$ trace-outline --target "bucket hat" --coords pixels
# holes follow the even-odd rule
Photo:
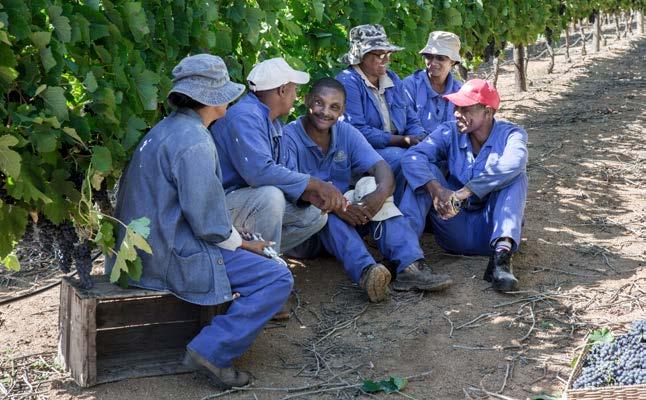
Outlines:
[[[290,82],[298,84],[305,84],[309,82],[310,77],[308,73],[295,70],[282,58],[273,58],[261,62],[254,66],[247,77],[249,88],[253,91],[262,91],[277,88]]]
[[[382,50],[391,52],[395,52],[403,50],[403,48],[390,43],[382,26],[378,24],[367,24],[357,26],[352,28],[349,33],[350,43],[350,48],[349,52],[342,56],[338,61],[345,64],[356,65],[360,63],[364,55],[375,50]]]
[[[454,33],[443,31],[434,31],[429,34],[427,44],[423,49],[418,52],[421,54],[428,54],[443,55],[449,57],[452,61],[461,62],[462,60],[459,53],[461,45],[459,37]]]
[[[208,54],[199,54],[183,58],[179,63],[172,71],[173,79],[172,81],[173,85],[169,93],[181,93],[200,103],[210,106],[223,105],[231,102],[240,96],[244,91],[244,85],[233,82],[230,79],[227,68],[224,62],[220,57]]]
[[[487,81],[482,79],[473,79],[464,83],[464,85],[455,93],[443,96],[446,99],[458,106],[469,106],[477,104],[482,104],[497,110],[500,104],[500,97],[495,87]]]
[[[347,191],[343,196],[352,204],[356,204],[362,201],[365,196],[375,191],[377,187],[375,177],[369,176],[360,179],[356,184],[354,190]],[[373,217],[371,221],[382,221],[394,217],[403,215],[394,203],[394,198],[392,195],[387,198],[382,207]]]

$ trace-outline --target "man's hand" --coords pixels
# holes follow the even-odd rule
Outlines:
[[[411,147],[419,143],[421,141],[418,137],[411,135],[392,135],[389,145],[406,148]]]
[[[363,213],[371,219],[376,214],[381,210],[385,201],[389,194],[379,190],[379,187],[378,189],[367,195],[363,197],[360,203],[356,205],[361,206]]]
[[[427,183],[426,187],[433,200],[433,204],[435,209],[441,218],[446,220],[451,218],[458,214],[459,210],[454,208],[451,199],[456,197],[455,192],[444,187],[437,181],[432,181]]]
[[[268,256],[262,251],[266,247],[272,247],[276,243],[262,240],[243,240],[243,241],[240,247],[243,249],[265,257]]]
[[[347,207],[346,211],[339,211],[335,213],[337,216],[349,224],[353,226],[360,226],[365,224],[369,222],[371,218],[366,212],[362,206],[352,204]]]
[[[333,184],[311,177],[306,189],[302,196],[302,199],[309,202],[318,208],[323,212],[328,213],[340,211],[344,211],[347,207],[347,200]]]

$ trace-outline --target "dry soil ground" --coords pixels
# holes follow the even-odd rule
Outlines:
[[[557,394],[564,390],[564,383],[570,372],[570,362],[589,330],[606,326],[620,333],[633,320],[646,317],[646,208],[644,108],[646,101],[646,40],[644,36],[609,42],[602,52],[582,59],[576,49],[572,51],[573,63],[565,63],[559,54],[553,75],[545,74],[546,59],[534,60],[529,64],[530,89],[526,94],[514,94],[511,65],[505,65],[499,86],[504,103],[500,115],[527,128],[530,140],[529,191],[522,251],[513,260],[523,291],[513,295],[499,294],[481,279],[487,260],[482,257],[457,257],[444,254],[428,233],[423,236],[424,250],[438,272],[451,274],[456,284],[444,294],[397,294],[388,302],[374,306],[344,275],[339,264],[329,258],[304,262],[290,261],[296,282],[292,305],[294,312],[289,323],[269,325],[237,365],[257,377],[253,386],[247,390],[220,396],[229,399],[271,399],[294,398],[285,389],[321,384],[299,398],[314,399],[367,397],[356,389],[320,391],[333,385],[357,385],[367,378],[380,379],[393,375],[402,377],[425,374],[409,383],[403,394],[391,394],[393,398],[437,399],[500,398],[526,399],[541,393]],[[0,379],[9,398],[92,399],[199,399],[219,393],[193,374],[129,380],[80,390],[52,362],[57,340],[58,288],[26,299],[0,307]],[[2,273],[0,295],[12,295],[36,276]]]

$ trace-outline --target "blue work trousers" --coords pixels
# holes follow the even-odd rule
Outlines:
[[[234,251],[221,250],[232,292],[238,292],[241,296],[233,301],[225,314],[215,316],[209,325],[205,326],[196,337],[186,346],[200,355],[218,367],[223,368],[231,367],[233,360],[241,356],[251,345],[265,324],[280,310],[290,295],[293,284],[293,278],[288,268],[272,260],[238,248]]]
[[[381,254],[396,266],[397,272],[400,272],[413,262],[424,258],[424,254],[419,245],[419,240],[403,216],[396,216],[380,222],[373,221],[363,226],[353,227],[334,214],[330,214],[326,226],[320,231],[318,235],[325,250],[341,261],[346,272],[353,282],[358,283],[364,269],[376,263],[368,251],[362,237],[369,232],[376,241]]]
[[[419,237],[423,233],[425,222],[429,216],[436,242],[447,252],[466,255],[490,255],[496,242],[500,238],[507,237],[513,239],[513,251],[517,251],[520,240],[528,184],[526,175],[522,174],[515,179],[507,186],[497,191],[491,192],[481,207],[474,210],[468,209],[463,209],[453,218],[446,220],[441,219],[433,207],[433,201],[429,193],[425,189],[414,192],[409,184],[405,189],[399,208],[408,220],[410,225]],[[453,191],[461,188],[450,187],[444,179],[439,182]]]
[[[395,180],[394,198],[396,202],[403,194],[406,181],[401,168],[401,161],[407,149],[400,147],[391,146],[380,149],[375,149],[378,153],[389,165],[393,173]]]

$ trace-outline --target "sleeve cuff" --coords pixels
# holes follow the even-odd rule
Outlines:
[[[216,244],[219,247],[226,250],[233,251],[240,247],[242,243],[242,239],[240,235],[233,225],[231,228],[231,234],[227,240],[221,242]]]

